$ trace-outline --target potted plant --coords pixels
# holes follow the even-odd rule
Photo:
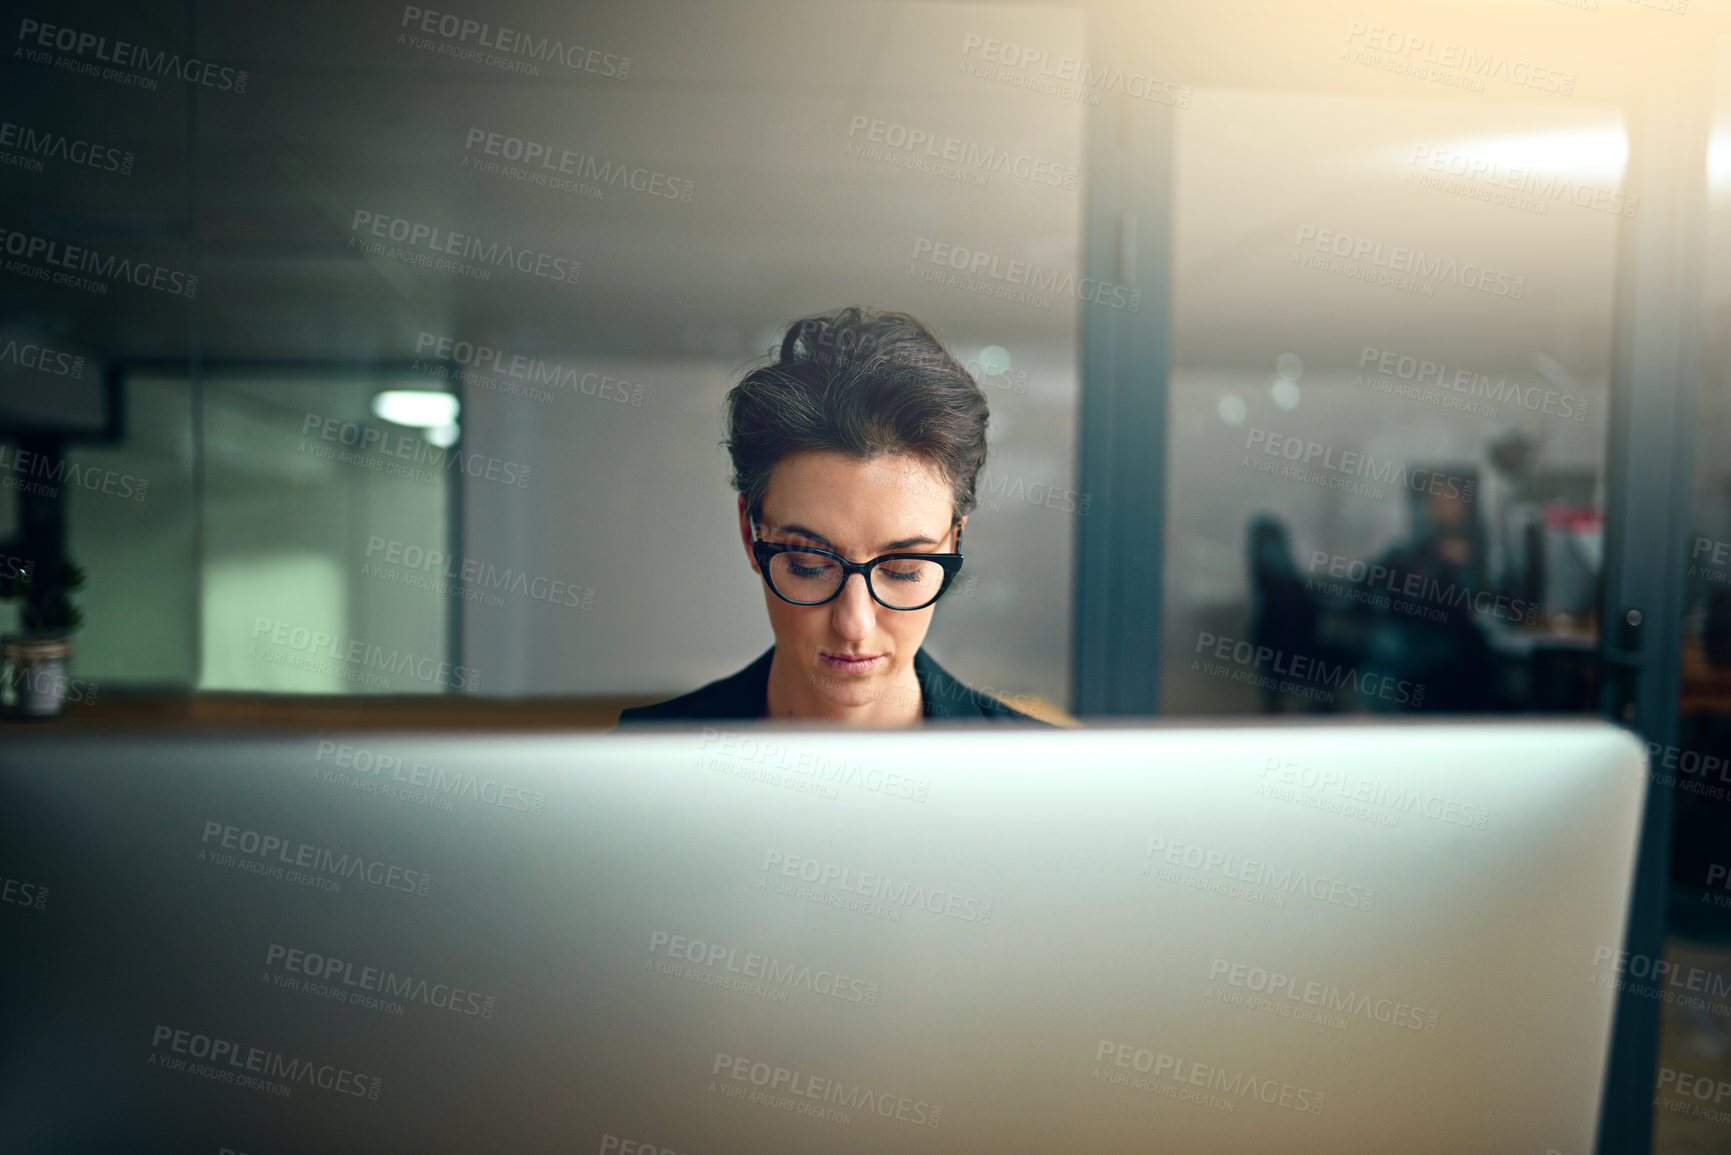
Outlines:
[[[84,617],[69,595],[84,587],[84,571],[74,563],[64,562],[42,568],[30,563],[8,565],[0,574],[0,602],[20,602],[20,631],[0,637],[0,662],[5,666],[5,680],[0,690],[7,712],[18,716],[45,717],[60,714],[66,699],[68,682],[66,671],[71,645],[70,636],[81,624]]]

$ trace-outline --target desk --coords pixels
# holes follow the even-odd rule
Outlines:
[[[452,694],[392,695],[316,695],[216,692],[195,694],[105,695],[88,704],[69,703],[59,717],[41,719],[5,719],[5,727],[74,731],[100,729],[172,730],[304,730],[461,732],[472,731],[550,732],[610,730],[624,708],[666,700],[676,693],[614,697],[553,696],[525,698],[491,698]],[[1036,696],[1003,695],[1005,702],[1033,716],[1062,726],[1079,726],[1079,722],[1053,703]]]
[[[1678,709],[1679,715],[1731,714],[1731,666],[1716,665],[1709,662],[1699,637],[1686,637],[1683,645],[1680,675]]]

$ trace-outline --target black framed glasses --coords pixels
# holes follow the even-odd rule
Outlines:
[[[770,590],[783,600],[801,606],[822,605],[838,596],[849,577],[858,572],[864,577],[868,592],[877,603],[889,609],[909,611],[928,607],[944,593],[963,564],[960,528],[956,530],[957,553],[896,552],[881,555],[864,563],[854,563],[829,550],[809,546],[767,542],[754,538],[752,549]]]

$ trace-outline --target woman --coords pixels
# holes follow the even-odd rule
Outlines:
[[[749,372],[727,396],[726,415],[742,549],[760,579],[776,644],[745,669],[679,698],[622,712],[620,725],[646,721],[732,719],[812,719],[875,727],[909,726],[935,717],[1040,722],[956,681],[921,649],[936,603],[961,568],[961,532],[975,503],[975,481],[986,454],[987,401],[973,380],[925,326],[908,315],[846,309],[797,321],[786,332],[777,363]]]

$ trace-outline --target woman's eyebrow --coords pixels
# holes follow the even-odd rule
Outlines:
[[[805,527],[795,524],[780,527],[778,532],[797,535],[813,540],[823,547],[837,553],[841,552],[829,539]],[[877,553],[892,552],[912,545],[923,544],[937,544],[936,539],[921,536],[887,543],[878,549]]]

